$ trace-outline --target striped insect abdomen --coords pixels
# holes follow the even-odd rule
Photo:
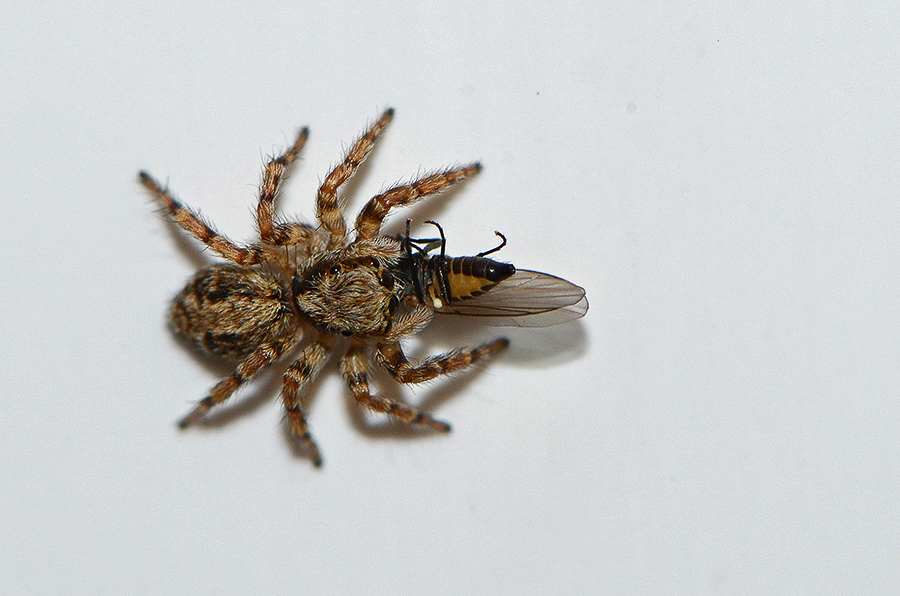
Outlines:
[[[481,257],[474,256],[445,258],[446,288],[441,282],[439,268],[435,267],[433,271],[433,282],[430,289],[436,307],[440,308],[442,297],[449,302],[469,299],[483,294],[501,282],[514,274],[516,270],[512,264],[504,263]],[[449,296],[437,297],[436,293],[445,294],[449,291]]]

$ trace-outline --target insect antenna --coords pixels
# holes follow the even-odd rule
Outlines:
[[[496,247],[490,250],[483,252],[477,254],[476,257],[482,257],[496,252],[503,248],[507,243],[507,239],[503,234],[496,230],[494,234],[501,238],[502,242]]]

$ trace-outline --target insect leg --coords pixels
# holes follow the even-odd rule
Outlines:
[[[437,430],[450,431],[450,426],[443,422],[436,420],[429,415],[420,411],[416,408],[402,402],[385,397],[371,394],[368,385],[366,356],[363,344],[354,342],[341,360],[341,371],[356,401],[374,411],[388,414],[408,423],[431,427]]]
[[[482,252],[477,254],[476,257],[483,257],[490,254],[497,252],[503,248],[507,244],[507,240],[505,236],[501,233],[499,231],[495,231],[495,235],[501,238],[501,243],[497,246],[487,251]]]

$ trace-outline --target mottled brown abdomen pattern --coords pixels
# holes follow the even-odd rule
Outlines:
[[[237,360],[247,356],[262,344],[283,344],[291,339],[293,326],[291,308],[283,300],[282,285],[267,271],[229,265],[216,265],[200,271],[188,283],[174,301],[170,313],[170,321],[177,332],[210,353]]]

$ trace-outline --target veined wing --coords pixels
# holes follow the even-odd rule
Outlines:
[[[482,317],[486,324],[498,326],[541,327],[556,325],[580,318],[588,311],[588,304],[584,289],[561,278],[535,271],[518,270],[513,275],[479,296],[456,301],[435,311],[439,314],[449,314]]]

